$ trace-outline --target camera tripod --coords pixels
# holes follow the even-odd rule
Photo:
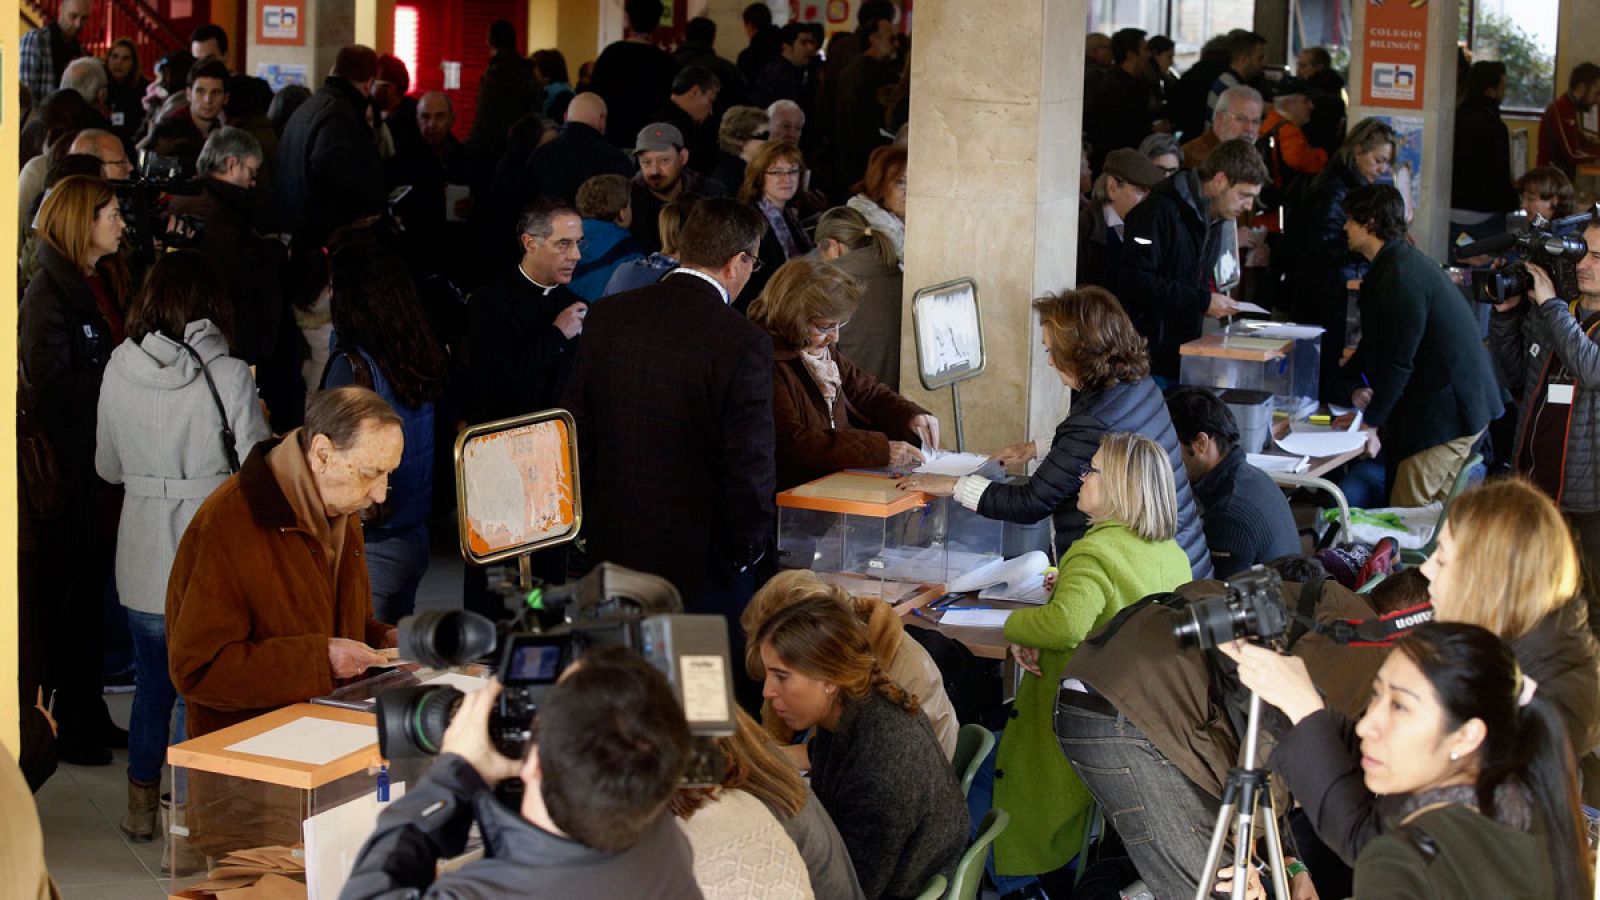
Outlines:
[[[1221,805],[1194,900],[1207,900],[1212,894],[1227,837],[1231,830],[1234,840],[1231,892],[1232,900],[1245,900],[1250,870],[1250,852],[1258,823],[1266,841],[1274,897],[1278,900],[1289,900],[1288,882],[1277,821],[1272,809],[1269,786],[1271,774],[1257,762],[1261,699],[1253,690],[1250,695],[1247,730],[1243,743],[1244,755],[1242,766],[1230,770],[1221,798]]]

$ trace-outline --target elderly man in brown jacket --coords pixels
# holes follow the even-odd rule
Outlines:
[[[358,512],[385,499],[388,476],[401,461],[403,442],[400,418],[380,396],[364,388],[344,387],[317,393],[307,407],[304,426],[256,447],[238,473],[218,488],[200,509],[181,540],[169,582],[166,608],[170,674],[187,704],[188,736],[202,735],[280,707],[331,692],[337,680],[353,678],[384,659],[371,646],[394,646],[395,629],[374,619]]]

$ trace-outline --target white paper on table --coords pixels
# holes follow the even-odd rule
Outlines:
[[[939,621],[941,625],[978,627],[1003,627],[1013,610],[947,608]]]
[[[457,204],[460,200],[467,199],[470,195],[470,186],[459,184],[445,184],[445,222],[461,222],[466,221],[465,217],[458,214],[456,210]]]
[[[482,688],[489,682],[488,678],[473,676],[450,672],[444,672],[422,681],[421,685],[454,687],[464,693],[470,693]]]
[[[1008,584],[994,585],[984,589],[978,594],[979,600],[1002,600],[1033,605],[1042,605],[1048,602],[1051,592],[1046,586],[1044,572],[1040,572],[1016,585]]]
[[[1250,337],[1255,337],[1303,340],[1318,338],[1326,331],[1320,326],[1273,322],[1263,322],[1261,323],[1244,323]]]
[[[1276,442],[1279,447],[1288,453],[1316,458],[1334,456],[1362,448],[1366,443],[1366,436],[1364,432],[1332,431],[1294,431]]]
[[[972,453],[949,451],[932,450],[924,452],[925,462],[913,471],[918,474],[944,475],[957,477],[971,474],[983,466],[989,461],[987,456]]]
[[[276,728],[226,747],[230,751],[313,765],[323,765],[350,754],[377,745],[376,733],[371,726],[304,716]]]
[[[1257,304],[1251,302],[1238,300],[1232,300],[1231,304],[1237,312],[1245,312],[1266,315],[1270,315],[1269,311]]]
[[[1013,559],[999,559],[953,579],[947,584],[946,589],[948,593],[961,593],[1004,583],[1011,587],[1017,587],[1035,576],[1041,576],[1049,566],[1049,559],[1043,552],[1035,550]]]
[[[377,818],[382,809],[374,793],[367,793],[312,816],[303,822],[307,900],[331,900],[338,897],[349,877],[362,846],[375,829]],[[396,782],[390,785],[390,802],[397,800],[405,794],[405,782]]]
[[[1309,459],[1305,456],[1284,456],[1273,454],[1253,454],[1247,454],[1247,462],[1258,469],[1267,472],[1275,472],[1296,473],[1304,471],[1309,468]]]

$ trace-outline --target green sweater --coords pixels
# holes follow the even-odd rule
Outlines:
[[[1010,615],[1003,630],[1009,642],[1040,649],[1039,664],[1043,677],[1025,673],[1016,694],[1012,718],[1001,739],[997,756],[994,805],[1010,813],[1010,824],[995,843],[996,872],[1008,875],[1039,874],[1062,866],[1078,852],[1092,799],[1061,751],[1052,727],[1061,674],[1074,649],[1120,610],[1150,594],[1168,591],[1192,579],[1189,559],[1176,541],[1147,542],[1122,523],[1107,522],[1093,525],[1084,536],[1073,543],[1060,563],[1058,580],[1047,604],[1017,611]]]

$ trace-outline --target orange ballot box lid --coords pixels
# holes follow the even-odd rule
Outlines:
[[[381,763],[374,714],[334,707],[304,703],[288,706],[238,724],[168,747],[169,765],[305,790],[313,790]]]
[[[776,500],[779,507],[885,518],[926,505],[929,499],[925,493],[902,491],[897,486],[897,479],[885,476],[841,471],[778,494]]]
[[[1259,362],[1282,358],[1288,355],[1293,345],[1293,340],[1284,338],[1244,337],[1214,333],[1180,345],[1181,356],[1197,356]]]

